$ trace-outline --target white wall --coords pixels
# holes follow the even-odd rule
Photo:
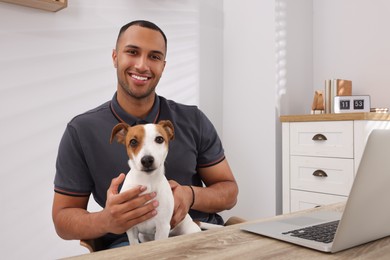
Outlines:
[[[282,2],[286,8],[286,51],[286,82],[281,92],[281,114],[296,114],[309,113],[314,90],[324,89],[324,80],[335,78],[351,79],[353,83],[353,95],[371,95],[371,107],[390,107],[390,101],[388,97],[388,82],[390,82],[390,74],[386,71],[390,64],[390,54],[386,50],[390,43],[390,36],[387,32],[387,25],[390,21],[390,2],[385,0],[297,0],[293,1],[283,0],[276,0],[276,2]]]
[[[238,215],[248,219],[258,218],[264,216],[274,216],[277,210],[277,188],[275,133],[275,116],[276,98],[275,81],[276,75],[275,52],[275,1],[241,0],[243,1],[224,1],[224,70],[223,137],[228,159],[238,182],[240,190],[239,197],[239,203],[227,214]]]
[[[314,86],[324,86],[324,79],[337,78],[352,79],[353,90],[353,94],[358,95],[367,94],[371,96],[371,105],[374,107],[390,107],[389,91],[390,73],[387,71],[390,66],[390,53],[388,49],[390,45],[390,35],[388,32],[388,26],[390,23],[390,1],[384,0],[313,0],[313,27],[314,36],[313,40]]]
[[[199,94],[200,96],[199,105],[213,123],[222,138],[223,133],[222,129],[223,115],[223,87],[224,83],[223,78],[224,61],[223,56],[223,0],[199,0],[200,22],[199,38],[200,48],[200,65],[199,70],[200,74],[199,81]]]
[[[312,0],[296,0],[292,1],[286,0],[276,0],[279,13],[277,20],[279,25],[278,42],[279,40],[278,59],[279,78],[278,83],[278,98],[280,99],[279,110],[280,114],[299,114],[310,113],[313,95],[313,8]],[[283,73],[279,72],[284,69]]]

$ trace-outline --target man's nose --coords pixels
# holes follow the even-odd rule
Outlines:
[[[136,69],[137,69],[142,72],[142,71],[146,71],[150,69],[149,68],[148,57],[146,56],[140,56],[137,60],[135,65]]]

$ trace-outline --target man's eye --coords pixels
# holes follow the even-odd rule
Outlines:
[[[131,139],[129,145],[132,147],[136,147],[138,145],[138,141],[135,139]]]
[[[160,144],[164,142],[164,138],[160,136],[159,136],[155,138],[156,143],[159,143]]]
[[[137,53],[137,51],[135,50],[128,50],[127,53],[131,55],[136,55]]]
[[[151,55],[151,59],[156,60],[162,60],[162,58],[160,56],[156,55]]]

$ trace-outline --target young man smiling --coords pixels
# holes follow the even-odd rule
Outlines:
[[[214,127],[204,114],[197,107],[183,105],[156,95],[155,90],[166,65],[167,39],[162,30],[151,22],[140,20],[125,24],[120,30],[115,48],[112,54],[113,63],[117,73],[117,91],[112,99],[98,107],[76,117],[69,122],[61,141],[57,158],[52,215],[58,235],[65,239],[90,239],[101,238],[107,249],[128,243],[125,232],[131,227],[152,217],[157,213],[158,201],[154,201],[155,193],[140,195],[146,188],[141,186],[119,194],[120,186],[129,170],[127,154],[123,146],[109,143],[112,128],[119,122],[125,122],[130,125],[149,123],[156,123],[161,120],[170,120],[175,126],[175,139],[171,143],[166,165],[166,175],[169,180],[175,199],[175,210],[171,222],[172,227],[180,222],[188,212],[196,220],[222,225],[223,219],[216,213],[233,207],[237,202],[238,187],[224,154],[223,147]],[[87,212],[87,206],[91,193],[95,200],[103,209],[98,212]]]

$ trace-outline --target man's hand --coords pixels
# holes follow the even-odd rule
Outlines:
[[[175,181],[171,180],[170,179],[169,183],[171,187],[174,198],[174,212],[171,221],[171,228],[173,228],[182,221],[188,212],[190,208],[190,206],[192,202],[192,192],[190,187],[188,186],[182,186]]]
[[[53,208],[53,220],[58,235],[64,239],[91,239],[103,236],[108,233],[113,233],[120,234],[126,232],[128,229],[137,224],[151,218],[157,214],[156,207],[158,207],[158,202],[153,200],[157,194],[153,193],[142,194],[146,188],[142,186],[139,186],[122,193],[118,193],[118,188],[125,178],[125,174],[120,174],[117,178],[113,179],[107,193],[106,207],[101,211],[92,213],[87,211],[88,201],[89,197],[79,197],[69,196],[58,193],[54,193]]]
[[[106,221],[106,230],[111,233],[120,234],[125,232],[130,228],[139,223],[151,218],[157,214],[156,208],[158,207],[158,201],[152,200],[157,194],[154,192],[141,195],[146,189],[146,186],[139,186],[120,193],[118,191],[119,185],[125,180],[125,174],[121,173],[117,178],[113,179],[107,193],[107,199],[105,208],[102,213],[104,214]]]

